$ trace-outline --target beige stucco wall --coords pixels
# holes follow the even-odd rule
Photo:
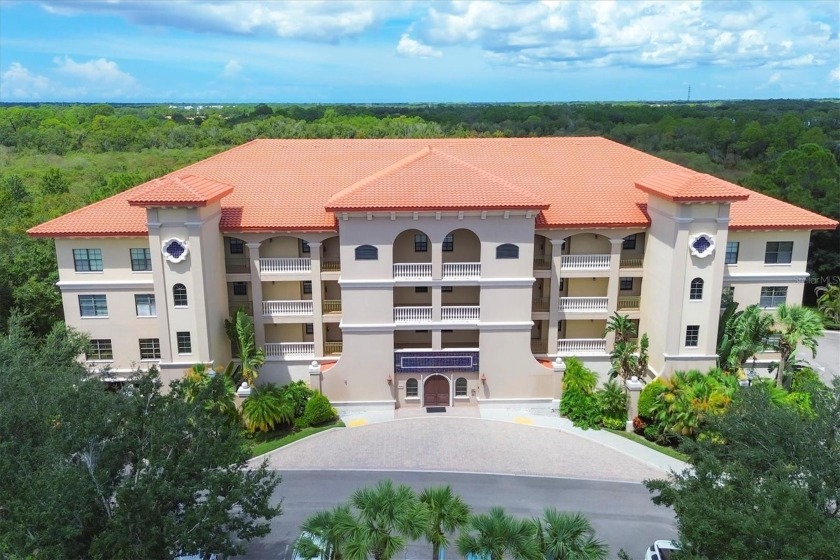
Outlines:
[[[260,258],[279,258],[281,257],[288,258],[309,257],[308,253],[305,255],[300,252],[300,239],[292,236],[283,235],[279,236],[271,237],[261,243],[260,250]]]
[[[565,338],[570,339],[574,339],[578,338],[585,339],[603,338],[606,320],[569,320],[564,322],[565,330]]]
[[[610,245],[609,238],[599,234],[591,233],[582,233],[573,235],[566,239],[566,247],[568,250],[568,254],[577,255],[585,255],[606,254],[610,254]]]
[[[565,281],[566,295],[569,297],[606,297],[609,283],[609,278],[567,278]]]
[[[265,324],[266,340],[267,343],[293,342],[311,342],[314,336],[305,334],[305,323],[303,318],[300,323]]]
[[[262,281],[263,298],[265,301],[276,300],[306,300],[311,299],[311,294],[303,294],[302,281],[276,281]]]

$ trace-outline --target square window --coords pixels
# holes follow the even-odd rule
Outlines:
[[[152,294],[135,294],[135,299],[136,315],[139,317],[152,317],[156,316],[156,307],[155,296]]]
[[[190,332],[177,332],[176,334],[178,354],[189,354],[192,352],[191,345],[191,337]]]
[[[305,294],[312,294],[312,282],[310,281],[304,281],[301,283],[302,293]]]
[[[454,252],[454,234],[449,234],[445,236],[442,245],[442,252]]]
[[[419,287],[415,287],[415,293],[428,293],[429,289],[428,287],[424,286],[417,286]]]
[[[688,325],[686,328],[685,347],[699,347],[699,325]]]
[[[620,277],[620,291],[629,291],[633,290],[634,279],[631,277]]]
[[[106,297],[105,295],[79,295],[78,298],[81,317],[107,317],[108,313]]]
[[[150,249],[146,248],[131,248],[130,253],[131,265],[132,271],[152,271],[152,264],[151,260]]]
[[[428,252],[428,237],[424,234],[415,234],[415,239],[414,243],[415,247],[415,252]]]
[[[314,334],[314,327],[312,323],[306,323],[305,326],[305,334],[310,335]]]
[[[637,234],[634,234],[624,237],[622,245],[622,249],[630,250],[634,250],[636,248]]]
[[[302,254],[311,254],[311,250],[310,246],[308,242],[303,240],[300,240],[300,250]]]
[[[792,254],[793,242],[767,242],[765,256],[765,264],[789,264],[792,260]]]
[[[738,260],[739,252],[739,242],[735,241],[728,241],[726,247],[725,264],[737,264]]]
[[[139,339],[140,356],[141,360],[161,359],[159,338],[149,338],[147,339]]]
[[[233,295],[238,296],[247,296],[247,282],[233,282],[232,287]]]
[[[113,360],[112,344],[110,339],[92,339],[87,352],[86,353],[86,360],[90,361],[109,360]]]
[[[243,240],[236,238],[228,238],[229,250],[230,254],[244,254],[244,248],[245,244]]]
[[[774,287],[761,287],[759,307],[764,308],[776,308],[781,304],[786,302],[787,287],[781,286]]]
[[[453,286],[442,286],[441,289],[442,293],[452,293],[454,289]]]
[[[75,271],[78,272],[86,272],[103,271],[103,265],[101,249],[74,249],[73,252]]]

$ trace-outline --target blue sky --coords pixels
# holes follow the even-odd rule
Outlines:
[[[309,1],[0,0],[0,101],[352,103],[684,100],[691,85],[691,99],[840,98],[840,4],[836,1],[555,1]]]

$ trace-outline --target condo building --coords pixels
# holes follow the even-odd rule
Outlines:
[[[614,337],[604,334],[607,319],[615,312],[629,317],[649,339],[652,374],[713,367],[722,300],[769,308],[802,301],[811,230],[836,228],[835,221],[716,178],[690,170],[602,138],[529,138],[519,139],[345,140],[255,140],[30,229],[31,236],[55,238],[65,322],[91,336],[85,361],[116,376],[155,365],[169,381],[197,362],[223,366],[233,357],[223,322],[242,307],[253,316],[256,342],[267,355],[259,380],[281,383],[303,379],[326,394],[341,412],[432,406],[516,407],[538,411],[556,410],[562,386],[556,360],[575,355],[606,379]]]

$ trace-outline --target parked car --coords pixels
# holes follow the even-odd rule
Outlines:
[[[676,542],[668,540],[656,540],[647,550],[645,556],[645,560],[672,560],[674,551],[681,550]]]
[[[295,543],[293,558],[292,560],[327,560],[330,556],[328,546],[321,538],[305,531],[303,531]],[[315,548],[318,552],[313,556],[309,555]]]

